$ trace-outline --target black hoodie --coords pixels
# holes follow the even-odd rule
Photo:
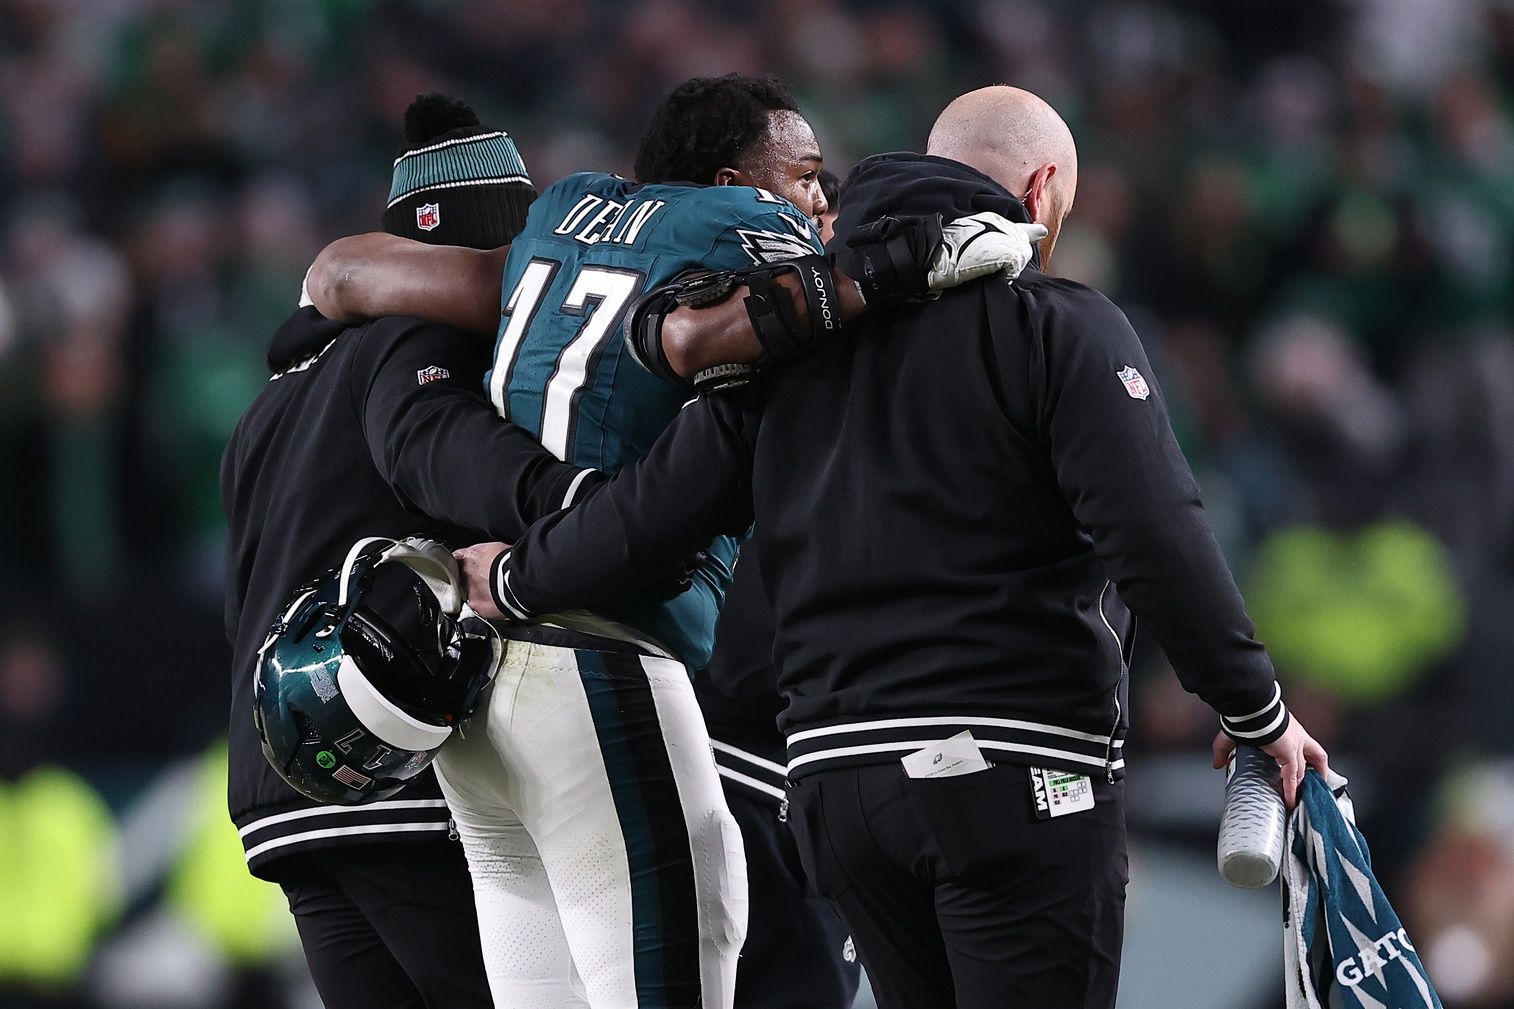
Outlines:
[[[528,435],[499,418],[483,395],[488,341],[418,319],[390,318],[349,329],[308,307],[296,311],[276,332],[269,350],[270,381],[240,419],[221,463],[221,498],[228,522],[226,626],[234,657],[230,734],[229,804],[253,873],[274,879],[280,858],[316,848],[447,837],[448,811],[429,770],[393,799],[356,807],[321,806],[297,794],[267,764],[252,720],[255,653],[296,587],[339,565],[353,543],[364,536],[425,536],[455,545],[514,536],[532,519],[556,509],[600,479],[599,475],[560,463]]]
[[[1228,732],[1258,744],[1278,737],[1289,721],[1269,662],[1202,511],[1197,487],[1170,429],[1162,395],[1140,343],[1120,309],[1091,289],[1029,268],[1013,283],[998,275],[948,292],[937,300],[868,315],[842,339],[783,371],[765,393],[702,402],[685,410],[648,457],[580,507],[535,525],[498,567],[495,591],[520,610],[545,613],[662,572],[713,532],[738,530],[755,517],[763,581],[775,620],[773,657],[787,705],[781,716],[791,778],[828,766],[887,761],[968,728],[990,759],[1121,777],[1126,726],[1125,675],[1136,613],[1166,651],[1182,682],[1218,711]],[[910,153],[869,158],[853,170],[837,223],[838,243],[860,223],[885,214],[940,213],[948,220],[986,209],[1025,221],[1020,203],[990,178],[958,162]]]

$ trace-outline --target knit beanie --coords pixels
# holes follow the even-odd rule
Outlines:
[[[537,194],[515,145],[506,132],[484,128],[468,104],[442,94],[419,95],[405,112],[405,151],[395,160],[392,187],[381,225],[388,233],[429,243],[487,249],[510,243],[523,227],[529,206]]]

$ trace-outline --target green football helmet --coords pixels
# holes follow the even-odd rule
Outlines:
[[[254,715],[264,754],[277,773],[302,795],[327,804],[359,805],[391,796],[429,765],[440,748],[471,714],[503,655],[503,643],[496,630],[466,605],[454,559],[446,548],[429,540],[372,538],[357,541],[340,569],[299,590],[271,630],[257,657]]]

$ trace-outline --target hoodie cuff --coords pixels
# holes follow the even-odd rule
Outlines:
[[[524,621],[530,619],[529,613],[519,601],[510,583],[511,572],[510,561],[513,551],[506,548],[491,565],[490,584],[491,594],[496,607],[504,616],[507,621]]]
[[[1281,698],[1280,685],[1275,683],[1272,697],[1268,704],[1259,710],[1236,716],[1220,715],[1221,729],[1237,743],[1264,747],[1282,736],[1289,726],[1291,717]]]

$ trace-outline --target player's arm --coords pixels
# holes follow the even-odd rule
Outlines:
[[[738,385],[763,368],[799,357],[842,333],[843,325],[871,309],[929,297],[946,289],[1001,270],[1013,278],[1033,259],[1035,242],[1047,233],[1041,224],[1016,224],[996,214],[983,212],[942,227],[940,217],[883,218],[856,229],[839,255],[811,255],[682,280],[646,294],[633,314],[628,344],[648,369],[674,382],[687,382],[703,392]]]
[[[499,320],[502,277],[508,246],[488,251],[454,246],[436,246],[384,233],[372,233],[342,238],[324,247],[306,277],[306,291],[317,309],[329,319],[350,324],[391,316],[411,316],[439,322],[481,336],[494,337]]]
[[[368,328],[354,368],[354,396],[374,463],[404,505],[418,513],[513,541],[533,521],[568,505],[605,478],[601,474],[562,463],[527,434],[501,418],[483,396],[481,355],[471,336],[411,319],[385,318]]]
[[[677,379],[704,386],[699,377],[716,373],[726,366],[738,366],[732,374],[744,374],[744,366],[755,366],[770,353],[753,319],[750,301],[754,296],[749,281],[734,280],[729,291],[710,304],[698,306],[677,305],[657,323],[638,313],[633,325],[658,325],[655,335],[643,331],[637,355],[655,339],[660,343],[665,370]],[[793,313],[792,327],[801,333],[796,342],[806,347],[824,340],[824,331],[816,333],[815,321],[809,305],[800,272],[783,272],[772,278],[773,293],[759,296],[771,306],[773,297],[782,297]],[[835,292],[837,322],[853,321],[865,312],[868,306],[859,286],[840,269],[832,267],[830,288]],[[825,264],[817,264],[814,269],[825,269]]]
[[[572,509],[552,515],[532,526],[510,549],[494,543],[459,552],[472,604],[483,614],[518,620],[594,604],[620,596],[651,581],[679,575],[687,558],[706,546],[717,534],[740,534],[752,525],[750,482],[752,455],[761,413],[750,391],[740,395],[699,399],[685,408],[656,442],[646,457],[625,469]]]

